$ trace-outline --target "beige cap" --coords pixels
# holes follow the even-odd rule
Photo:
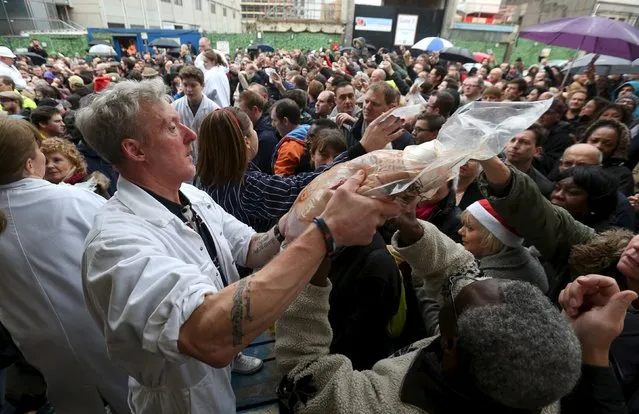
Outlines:
[[[159,73],[158,71],[154,69],[146,66],[142,72],[142,77],[145,78],[151,78],[155,77],[159,75]]]
[[[18,93],[14,91],[2,91],[4,92],[0,92],[0,98],[7,98],[18,101],[20,102],[22,99],[21,95]]]
[[[82,78],[81,77],[76,75],[73,75],[69,77],[68,81],[69,85],[78,86],[84,86],[84,82]]]

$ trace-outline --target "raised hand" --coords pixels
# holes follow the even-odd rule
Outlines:
[[[383,149],[385,146],[401,136],[405,132],[402,128],[402,119],[390,114],[395,109],[393,108],[380,116],[369,124],[360,142],[361,144],[367,152]]]
[[[559,303],[563,307],[565,315],[571,320],[573,328],[582,345],[583,361],[588,364],[602,366],[608,366],[608,355],[611,343],[623,330],[624,320],[628,307],[637,297],[637,293],[627,290],[621,292],[614,278],[598,275],[579,276],[574,282],[569,283],[559,296]]]

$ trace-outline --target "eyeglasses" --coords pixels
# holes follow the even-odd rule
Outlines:
[[[469,84],[463,84],[463,87],[479,87],[479,85]]]

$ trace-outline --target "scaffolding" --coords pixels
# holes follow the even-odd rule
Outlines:
[[[241,2],[242,12],[242,19],[245,21],[312,21],[331,23],[336,23],[341,21],[341,16],[342,0],[244,0]]]

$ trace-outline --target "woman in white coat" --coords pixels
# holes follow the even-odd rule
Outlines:
[[[213,50],[204,51],[204,71],[205,79],[203,92],[208,98],[212,100],[222,108],[230,106],[230,83],[227,75],[228,71],[228,68],[220,55]]]
[[[39,132],[26,121],[0,117],[0,321],[7,329],[28,363],[38,369],[43,375],[47,384],[47,396],[58,414],[80,414],[105,413],[104,404],[108,404],[115,413],[128,413],[127,396],[128,392],[127,377],[108,358],[105,339],[85,306],[82,287],[81,266],[84,240],[92,225],[94,216],[106,200],[91,192],[71,186],[58,186],[45,181],[45,157],[38,146]]]

